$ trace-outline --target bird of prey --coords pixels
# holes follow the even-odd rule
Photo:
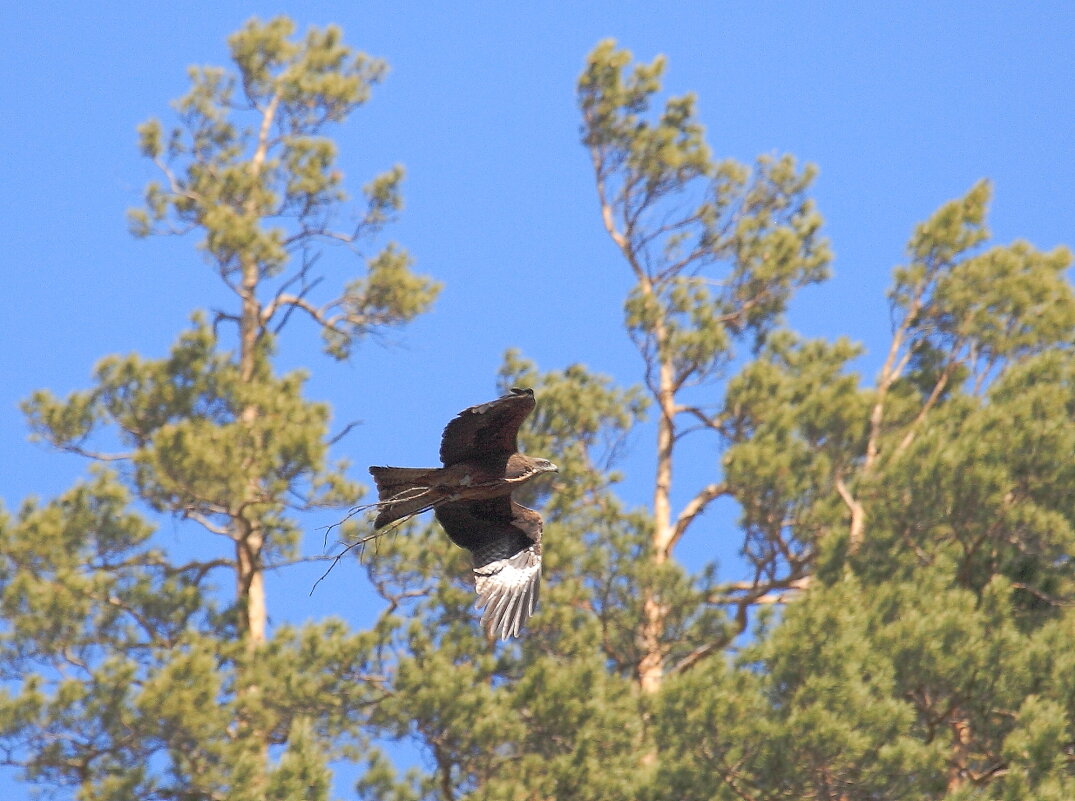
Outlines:
[[[516,437],[521,424],[536,406],[533,389],[512,388],[509,395],[466,409],[449,422],[442,435],[440,455],[443,468],[406,468],[375,466],[369,468],[378,488],[378,515],[374,523],[374,530],[431,509],[453,543],[471,552],[479,609],[485,608],[480,622],[489,635],[503,639],[518,636],[521,626],[533,612],[538,599],[541,565],[543,521],[539,513],[512,500],[512,491],[538,475],[559,470],[551,461],[519,454]]]

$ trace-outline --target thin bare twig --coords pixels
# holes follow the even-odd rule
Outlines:
[[[376,539],[396,529],[417,515],[436,508],[447,499],[442,497],[434,499],[415,511],[400,518],[373,533],[346,545],[344,549],[333,558],[332,562],[326,571],[315,583],[310,591],[310,596],[321,581],[326,578],[340,560],[353,549]],[[353,506],[342,520],[324,527],[326,545],[328,533],[333,529],[340,526],[348,520],[360,513],[372,509],[385,509],[402,502],[417,500],[433,491],[432,487],[414,487],[373,503]]]
[[[675,545],[695,518],[702,514],[710,503],[727,492],[726,485],[719,483],[711,483],[703,488],[688,502],[679,515],[674,525],[670,547]]]
[[[350,422],[338,433],[329,440],[327,444],[331,447],[341,440],[354,428],[363,424],[364,421],[360,420],[356,420]]]

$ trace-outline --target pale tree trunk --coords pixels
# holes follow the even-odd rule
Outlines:
[[[901,324],[894,333],[887,356],[879,377],[876,395],[869,419],[869,432],[864,460],[860,472],[860,480],[865,484],[873,477],[878,465],[886,402],[889,390],[902,374],[912,355],[909,347],[901,353],[910,330],[911,323],[921,306],[920,297],[916,297],[911,308]],[[836,488],[850,513],[849,552],[854,555],[860,548],[865,534],[866,510],[862,503],[853,496],[840,475],[836,478]],[[910,443],[908,439],[901,449]]]
[[[239,422],[248,429],[250,457],[235,468],[246,476],[246,490],[240,507],[233,512],[232,530],[236,553],[236,589],[248,659],[256,659],[256,652],[266,641],[267,609],[262,558],[264,535],[258,515],[259,482],[256,473],[256,452],[260,444],[254,441],[256,434],[253,428],[260,412],[255,404],[247,404],[240,411]],[[260,309],[256,297],[258,274],[256,262],[248,261],[243,263],[242,299],[244,309],[240,319],[240,379],[246,386],[254,381]],[[256,791],[260,792],[268,775],[270,757],[268,735],[251,719],[257,716],[241,711],[239,722],[257,751],[262,769],[252,780]],[[254,710],[262,704],[261,687],[248,679],[241,682],[239,693],[244,709]]]
[[[245,631],[249,648],[253,650],[266,641],[267,610],[263,569],[260,559],[263,538],[260,533],[260,525],[241,519],[236,524],[237,533],[235,546],[237,567],[236,584],[238,596],[243,607],[242,611]]]
[[[674,423],[675,405],[672,368],[660,354],[661,363],[659,370],[657,459],[653,506],[652,556],[654,567],[659,569],[669,559],[675,536],[671,510],[672,462],[674,439]],[[668,612],[667,605],[651,590],[647,589],[643,601],[642,656],[638,665],[638,677],[643,693],[656,693],[660,688],[664,673],[664,655],[661,640]],[[656,332],[659,342],[663,341],[664,326],[659,326]]]
[[[869,419],[869,432],[864,459],[859,474],[860,484],[867,485],[876,475],[883,462],[897,457],[912,445],[926,417],[938,402],[959,364],[958,355],[960,343],[952,344],[948,354],[948,360],[920,409],[897,445],[886,454],[882,452],[881,445],[888,394],[895,382],[903,376],[913,354],[911,342],[913,322],[923,306],[922,288],[914,298],[901,324],[894,333],[887,356],[879,377],[876,395]],[[849,552],[854,555],[861,547],[865,534],[867,513],[862,501],[854,497],[841,475],[836,475],[835,488],[850,512]]]
[[[252,651],[266,641],[267,609],[263,567],[261,558],[265,534],[256,512],[261,493],[253,461],[239,466],[247,476],[247,493],[233,523],[236,552],[236,578],[238,597],[243,613],[248,646]],[[261,306],[257,296],[260,275],[258,262],[245,255],[241,260],[241,282],[239,291],[242,303],[239,350],[240,381],[247,386],[255,380],[256,351],[261,330]],[[255,178],[261,174],[268,152],[271,129],[280,101],[280,94],[276,92],[263,110],[256,148],[250,163],[250,171]],[[240,411],[240,422],[249,429],[253,428],[259,413],[257,406],[249,403]],[[247,200],[244,210],[251,217],[259,213],[252,200]],[[251,447],[255,452],[261,444],[253,442],[254,432],[250,430]]]
[[[262,527],[256,516],[256,505],[260,491],[256,476],[251,475],[255,465],[248,463],[238,466],[248,474],[246,497],[234,520],[233,529],[236,550],[237,590],[244,617],[244,627],[249,647],[253,650],[265,641],[267,614],[263,569],[261,555],[264,542]],[[240,321],[240,380],[248,386],[254,379],[257,342],[260,324],[260,308],[256,295],[258,276],[257,264],[247,260],[243,265],[242,297],[243,309]],[[240,411],[240,423],[252,429],[259,414],[256,405],[248,404]],[[251,430],[249,436],[253,439],[255,433]],[[252,448],[257,449],[257,443],[251,443]]]
[[[675,438],[674,419],[675,414],[674,373],[666,348],[667,333],[662,320],[657,320],[652,333],[656,352],[642,357],[658,362],[658,372],[656,392],[659,409],[656,474],[653,501],[652,559],[655,568],[660,568],[668,559],[678,531],[673,525],[671,508],[672,458]],[[639,638],[642,653],[637,666],[637,678],[644,693],[653,694],[660,689],[664,673],[664,655],[661,642],[668,610],[657,594],[646,588],[643,599],[643,619]],[[602,175],[600,153],[592,151],[603,224],[610,237],[626,258],[643,292],[652,297],[654,290],[652,280],[639,261],[627,235],[616,227],[614,210],[607,197]]]
[[[250,457],[235,467],[245,476],[246,491],[238,508],[233,510],[232,529],[236,552],[236,588],[248,657],[252,660],[267,638],[267,605],[262,558],[264,531],[259,515],[262,492],[257,473],[257,454],[263,443],[257,440],[255,428],[260,412],[256,404],[247,402],[239,412],[239,421],[247,430]],[[239,291],[242,307],[239,323],[239,378],[242,385],[249,386],[256,380],[257,348],[262,329],[261,306],[257,293],[260,277],[259,263],[245,254],[240,260],[241,276]],[[268,733],[262,730],[245,715],[241,715],[240,724],[246,729],[257,751],[263,769],[253,778],[255,789],[263,788],[268,775],[270,759]],[[249,166],[253,177],[259,176],[267,156],[271,126],[279,101],[279,95],[275,95],[264,111],[256,149]],[[250,680],[241,683],[240,696],[246,707],[254,710],[263,703],[260,685]],[[247,200],[243,211],[253,218],[259,211],[252,200]]]

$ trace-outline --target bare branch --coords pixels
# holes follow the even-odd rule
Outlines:
[[[1067,599],[1067,600],[1047,594],[1036,588],[1021,582],[1012,582],[1012,587],[1028,592],[1036,598],[1053,606],[1060,607],[1068,607],[1075,606],[1075,600]]]
[[[278,107],[281,100],[281,91],[279,87],[272,96],[262,115],[262,120],[258,135],[258,143],[251,160],[251,169],[255,176],[259,173],[264,162],[270,145],[270,130]]]
[[[723,495],[727,494],[727,487],[721,483],[711,483],[700,490],[686,505],[678,516],[674,525],[670,548],[676,544],[696,517],[703,513],[706,507],[714,500]]]
[[[106,599],[108,604],[124,612],[136,621],[151,642],[156,643],[162,642],[158,632],[148,619],[137,610],[114,595],[109,595]]]
[[[725,590],[745,590],[747,595],[734,600],[727,597],[711,596],[707,601],[719,604],[734,603],[736,607],[735,624],[724,636],[696,648],[672,667],[671,672],[680,673],[687,671],[709,655],[719,652],[740,634],[746,630],[749,610],[752,606],[787,603],[808,587],[812,577],[808,575],[798,575],[775,581],[761,582],[760,575],[756,575],[753,582],[735,582],[725,586]]]
[[[241,323],[241,319],[238,315],[230,314],[218,309],[214,309],[214,317],[212,325],[213,334],[215,338],[219,338],[218,327],[221,321],[225,321],[232,322],[238,325]]]
[[[837,475],[835,482],[835,488],[850,512],[851,516],[849,539],[850,548],[852,553],[856,552],[862,541],[863,537],[865,521],[864,507],[854,498],[844,482],[842,476]]]
[[[700,421],[701,427],[710,429],[720,434],[724,433],[721,424],[720,415],[709,416],[698,407],[694,406],[677,405],[674,411],[675,415],[686,414],[693,416]],[[699,430],[695,428],[693,430]]]
[[[183,511],[183,516],[188,519],[195,521],[208,531],[212,533],[234,539],[234,533],[229,529],[216,524],[200,512],[190,507]]]
[[[608,234],[627,259],[636,276],[641,281],[646,275],[637,260],[635,252],[624,233],[618,230],[615,222],[612,205],[607,195],[604,173],[602,166],[603,159],[599,148],[591,148],[591,156],[595,172],[597,190],[601,212],[602,221]]]
[[[130,460],[134,455],[130,453],[104,453],[86,449],[79,445],[54,441],[55,446],[65,451],[97,461],[109,462]]]
[[[870,415],[870,432],[867,443],[863,472],[867,474],[871,471],[879,453],[885,401],[888,391],[908,364],[912,351],[910,347],[900,356],[904,340],[910,329],[911,323],[921,307],[921,295],[919,292],[899,327],[895,330],[885,362],[882,368],[877,390],[877,397]]]
[[[676,222],[666,222],[675,215],[671,212],[665,215],[660,225],[653,228],[649,233],[638,236],[635,240],[636,247],[643,248],[648,246],[655,241],[666,235],[679,231],[699,222],[701,218],[700,209],[691,214],[684,216],[680,216]]]
[[[812,581],[812,576],[805,573],[806,565],[801,564],[794,566],[790,575],[781,579],[763,580],[759,571],[753,580],[732,582],[723,585],[706,599],[708,603],[719,605],[734,604],[739,607],[748,607],[754,605],[765,605],[786,602],[793,594],[806,589]],[[737,597],[734,593],[744,593]]]
[[[297,308],[307,313],[320,325],[330,328],[334,328],[333,324],[336,318],[329,318],[325,316],[323,308],[319,308],[310,303],[301,295],[295,295],[288,293],[280,293],[261,311],[261,324],[264,328],[281,306],[287,306]]]
[[[287,323],[291,314],[297,306],[292,305],[288,305],[286,311],[274,330],[274,334],[279,334]],[[323,277],[319,277],[313,281],[304,285],[298,296],[298,297],[303,298],[323,280]],[[317,261],[320,254],[308,260],[305,260],[301,271],[296,277],[296,279],[305,279],[306,274],[311,265]],[[293,281],[289,281],[280,289],[273,303],[275,303],[280,296],[285,293],[286,287]],[[264,325],[268,326],[269,317],[264,317],[265,321]]]
[[[669,671],[674,674],[685,672],[706,657],[720,650],[728,643],[725,639],[712,641],[696,648],[676,663]]]
[[[219,558],[207,561],[203,561],[197,560],[174,566],[165,566],[164,574],[168,576],[177,575],[182,573],[193,572],[197,574],[199,580],[213,570],[219,568],[230,568],[234,567],[234,560]]]
[[[959,363],[956,359],[951,358],[938,379],[930,395],[915,418],[909,426],[902,440],[893,452],[893,457],[898,456],[911,445],[917,433],[918,427],[935,404],[949,381],[955,368]]]
[[[206,205],[204,199],[201,195],[182,185],[166,162],[158,155],[153,157],[153,162],[166,178],[169,184],[169,188],[172,194],[189,200],[202,206]],[[192,230],[195,226],[191,224],[184,230],[174,230],[168,232],[170,233],[184,233],[187,231]]]
[[[329,439],[327,444],[331,447],[340,441],[356,427],[363,424],[364,421],[360,420],[356,420],[350,422],[338,433],[330,439]]]
[[[349,234],[329,229],[324,226],[313,227],[305,226],[299,231],[283,240],[283,247],[288,248],[296,244],[315,237],[334,240],[347,245],[352,245],[361,238],[365,224],[359,223],[353,232]]]

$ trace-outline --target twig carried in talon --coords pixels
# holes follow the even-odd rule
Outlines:
[[[335,556],[325,573],[316,581],[310,591],[311,596],[319,583],[326,577],[343,557],[354,548],[375,540],[399,527],[418,514],[436,508],[444,499],[438,498],[425,505],[420,509],[394,521],[390,524],[354,542],[347,544],[345,548]],[[343,519],[326,527],[324,547],[327,548],[327,537],[332,528],[340,526],[349,519],[363,511],[373,508],[384,509],[402,501],[409,501],[418,499],[430,493],[431,488],[413,488],[387,499],[374,503],[353,507]],[[416,489],[423,490],[416,493]]]

